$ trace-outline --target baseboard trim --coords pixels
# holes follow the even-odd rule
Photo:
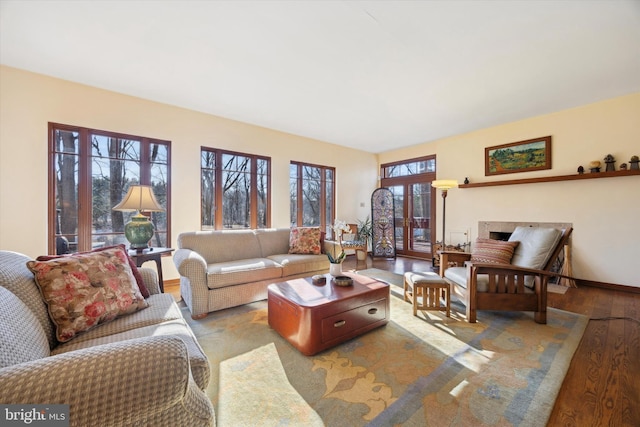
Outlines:
[[[164,286],[165,292],[171,292],[175,291],[175,292],[179,293],[180,285],[180,279],[171,279],[167,280],[164,280]]]
[[[577,287],[586,286],[618,291],[634,293],[640,293],[640,287],[616,284],[606,283],[587,280],[581,279],[575,279]]]
[[[180,279],[171,279],[167,280],[164,280],[164,286],[179,286],[180,282]]]

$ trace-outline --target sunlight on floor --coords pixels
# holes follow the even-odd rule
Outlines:
[[[451,390],[449,394],[453,396],[453,397],[457,397],[461,394],[463,390],[469,383],[467,380],[463,380]]]

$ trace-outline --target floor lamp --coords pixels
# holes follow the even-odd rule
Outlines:
[[[446,250],[445,241],[445,230],[446,208],[446,201],[447,193],[449,189],[458,187],[458,182],[455,180],[435,180],[431,182],[431,187],[442,190],[443,205],[442,222],[442,250]]]

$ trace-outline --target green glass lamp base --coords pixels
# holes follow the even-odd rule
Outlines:
[[[148,218],[140,213],[132,217],[131,221],[125,225],[125,235],[130,244],[130,249],[143,249],[148,247],[148,242],[152,239],[154,232],[153,224],[148,219]]]

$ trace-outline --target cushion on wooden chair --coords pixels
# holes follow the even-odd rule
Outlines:
[[[550,228],[522,227],[518,226],[510,236],[509,241],[519,241],[520,243],[516,248],[512,257],[511,264],[521,267],[537,269],[544,268],[562,236],[562,230]]]
[[[510,236],[509,241],[517,241],[521,242],[516,248],[510,263],[516,266],[535,269],[544,269],[548,262],[562,236],[562,230],[553,228],[526,227],[518,226]],[[525,286],[533,288],[533,277],[527,277],[525,280]]]

